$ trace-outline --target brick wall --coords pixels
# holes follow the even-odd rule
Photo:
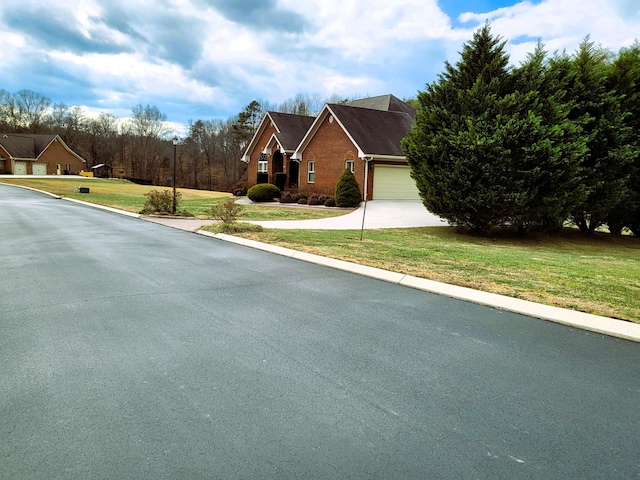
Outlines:
[[[75,156],[70,153],[61,145],[59,141],[55,140],[42,154],[38,160],[39,163],[47,163],[47,174],[56,174],[56,167],[60,163],[61,173],[64,172],[66,165],[71,165],[71,171],[77,173],[86,168],[85,163]],[[28,164],[28,174],[32,173],[30,166]]]
[[[346,160],[354,161],[354,172],[362,193],[364,184],[364,160],[357,158],[357,149],[335,120],[330,121],[331,117],[329,114],[324,120],[303,152],[303,156],[300,166],[300,191],[307,193],[315,193],[333,195],[338,179],[345,169]],[[310,160],[315,162],[315,183],[308,183],[308,168]]]

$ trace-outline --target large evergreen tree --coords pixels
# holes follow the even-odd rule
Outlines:
[[[513,97],[516,104],[519,133],[505,140],[514,154],[512,160],[519,182],[516,186],[521,197],[520,207],[512,222],[521,229],[531,226],[548,230],[560,229],[575,205],[584,200],[586,193],[582,185],[582,163],[586,150],[586,141],[579,126],[570,120],[570,100],[556,72],[550,68],[543,46],[540,42],[534,51],[514,73],[515,91]]]
[[[591,233],[606,222],[609,215],[628,195],[630,169],[633,158],[633,149],[629,146],[630,128],[625,123],[626,112],[622,108],[620,94],[610,88],[607,80],[610,69],[609,54],[596,46],[587,37],[581,44],[571,60],[566,83],[568,95],[572,102],[570,116],[582,129],[587,143],[587,152],[583,161],[582,176],[582,183],[587,193],[585,200],[576,204],[572,211],[571,220],[585,233]],[[567,60],[561,56],[556,60],[563,70]],[[552,69],[556,65],[552,61]]]
[[[636,41],[632,46],[621,50],[612,65],[608,77],[608,88],[618,93],[621,109],[624,113],[623,122],[628,129],[627,144],[633,161],[629,166],[629,177],[627,194],[607,216],[606,222],[612,234],[620,234],[624,227],[630,228],[636,235],[640,237],[640,44]]]
[[[413,129],[403,141],[403,147],[425,206],[432,212],[446,218],[451,224],[464,226],[479,232],[486,232],[495,226],[512,225],[523,231],[533,226],[556,226],[568,212],[577,193],[576,183],[581,146],[576,130],[567,119],[567,112],[560,98],[547,89],[544,78],[546,73],[545,56],[541,46],[515,74],[508,67],[508,58],[501,38],[492,36],[489,25],[485,24],[463,48],[460,61],[454,66],[446,63],[445,72],[418,97],[420,104]]]

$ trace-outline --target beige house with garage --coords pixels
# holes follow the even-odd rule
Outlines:
[[[86,161],[68,147],[59,135],[19,134],[0,134],[0,173],[19,175],[51,175],[76,174],[84,170]]]

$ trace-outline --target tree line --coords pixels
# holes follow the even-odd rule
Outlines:
[[[605,225],[612,234],[621,234],[625,228],[640,236],[640,46],[637,42],[615,54],[595,45],[587,36],[573,54],[558,51],[549,57],[541,42],[520,66],[510,68],[504,40],[492,34],[489,24],[484,24],[462,48],[460,59],[454,66],[447,62],[443,73],[418,94],[418,110],[414,127],[402,144],[425,206],[451,223],[485,234],[497,229],[515,229],[521,233],[532,230],[557,231],[569,221],[588,234]]]
[[[37,92],[25,89],[12,94],[2,89],[0,93],[0,133],[58,134],[70,148],[86,160],[88,171],[95,165],[107,165],[113,176],[156,185],[171,185],[173,181],[173,138],[176,132],[168,126],[167,116],[155,106],[138,104],[132,108],[131,117],[125,121],[110,113],[100,113],[96,118],[88,117],[80,106],[69,106],[64,103],[53,103],[51,99]],[[319,95],[298,94],[280,104],[272,104],[266,101],[253,100],[238,114],[225,119],[199,119],[186,124],[187,137],[181,139],[177,151],[176,184],[181,187],[213,190],[230,191],[244,180],[246,166],[240,159],[266,111],[271,110],[304,115],[316,115],[326,102],[347,101],[334,96],[324,101]]]

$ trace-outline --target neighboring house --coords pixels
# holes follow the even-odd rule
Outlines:
[[[18,175],[42,175],[78,173],[85,168],[86,161],[70,149],[58,135],[3,134],[0,133],[0,173],[8,173]]]
[[[333,195],[337,181],[346,168],[351,169],[368,200],[375,199],[419,199],[419,194],[414,181],[410,176],[410,169],[401,148],[401,141],[414,123],[415,109],[391,95],[356,100],[347,105],[327,104],[309,126],[292,153],[287,152],[287,188],[297,187],[300,192]],[[258,130],[242,159],[249,163],[249,180],[251,184],[263,182],[275,183],[272,176],[281,164],[273,152],[273,140],[267,140],[267,128],[261,125],[263,131]],[[260,177],[256,174],[263,169],[270,173],[269,177]],[[283,135],[283,128],[278,133]]]
[[[259,183],[272,183],[277,185],[282,189],[298,189],[299,163],[291,159],[292,154],[314,121],[314,117],[274,112],[267,112],[258,127],[242,158],[248,165],[248,180],[251,185]]]

